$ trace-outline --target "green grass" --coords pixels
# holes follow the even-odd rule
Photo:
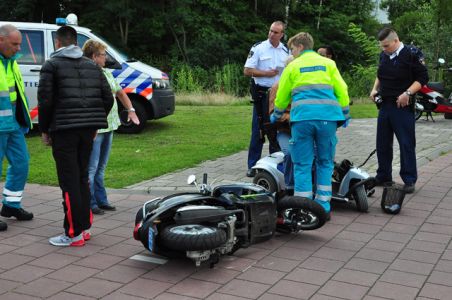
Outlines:
[[[252,105],[238,105],[232,102],[232,105],[221,105],[207,106],[177,105],[175,114],[162,119],[148,122],[144,131],[137,135],[131,135],[115,134],[109,163],[106,170],[105,181],[107,187],[120,188],[177,170],[192,167],[203,161],[225,156],[247,149],[249,141]],[[50,185],[57,185],[57,179],[54,161],[51,152],[51,148],[43,145],[37,132],[27,135],[27,142],[30,155],[30,172],[28,182]],[[351,108],[352,119],[376,117],[375,104],[353,104]],[[6,170],[6,159],[3,163],[3,176]]]

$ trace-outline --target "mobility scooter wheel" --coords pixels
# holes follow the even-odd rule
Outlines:
[[[314,230],[322,227],[325,223],[327,218],[327,214],[322,206],[313,200],[307,198],[295,196],[287,196],[280,199],[277,204],[278,214],[284,218],[284,224],[278,224],[278,226],[287,227],[292,227],[293,231],[300,230]]]
[[[227,240],[226,231],[213,227],[194,224],[190,225],[178,225],[168,226],[164,228],[161,234],[161,241],[164,246],[172,250],[185,251],[208,250],[214,249],[224,244]]]
[[[255,176],[252,182],[263,187],[272,193],[276,192],[278,188],[277,189],[277,184],[273,176],[269,173],[265,171],[258,171]]]
[[[356,203],[357,210],[361,212],[367,212],[368,210],[368,199],[365,187],[364,185],[359,185],[353,192],[353,197]]]

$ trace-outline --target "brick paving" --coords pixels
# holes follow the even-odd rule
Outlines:
[[[196,167],[170,174],[120,190],[109,190],[110,201],[119,209],[94,218],[93,237],[84,247],[60,248],[48,245],[48,237],[62,233],[62,218],[61,193],[59,188],[32,184],[27,184],[23,205],[35,214],[35,219],[26,223],[7,218],[8,230],[0,233],[0,299],[186,299],[363,299],[452,299],[452,154],[452,123],[437,117],[435,123],[418,122],[418,149],[419,179],[416,192],[406,197],[401,214],[394,216],[385,214],[380,210],[381,188],[370,199],[369,213],[358,213],[351,204],[333,203],[332,221],[316,231],[288,235],[278,234],[271,240],[237,251],[233,256],[224,256],[212,270],[206,264],[198,268],[191,261],[183,259],[172,259],[163,264],[146,262],[129,259],[135,255],[149,256],[143,246],[132,238],[133,222],[136,212],[145,200],[177,190],[190,189],[184,186],[187,174],[209,171],[211,178],[217,178],[221,181],[244,179],[246,151],[228,157],[203,163]],[[374,146],[374,120],[354,120],[348,132],[341,132],[337,156],[342,159],[354,153],[352,160],[361,162]],[[373,158],[365,168],[372,172],[376,162]]]

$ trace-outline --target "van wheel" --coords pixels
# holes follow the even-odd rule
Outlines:
[[[127,113],[123,112],[124,108],[120,104],[119,107],[118,106],[119,114],[121,120],[121,124],[125,124],[123,125],[122,125],[118,128],[117,132],[122,133],[126,133],[130,134],[135,133],[139,133],[145,128],[146,124],[148,118],[146,110],[143,104],[135,99],[131,99],[132,104],[134,108],[140,122],[139,126],[132,123],[127,124]]]

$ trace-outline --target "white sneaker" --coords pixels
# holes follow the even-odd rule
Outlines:
[[[62,247],[73,246],[84,246],[85,242],[82,234],[80,234],[72,239],[64,234],[62,234],[62,235],[50,238],[49,241],[50,244],[56,246]]]

